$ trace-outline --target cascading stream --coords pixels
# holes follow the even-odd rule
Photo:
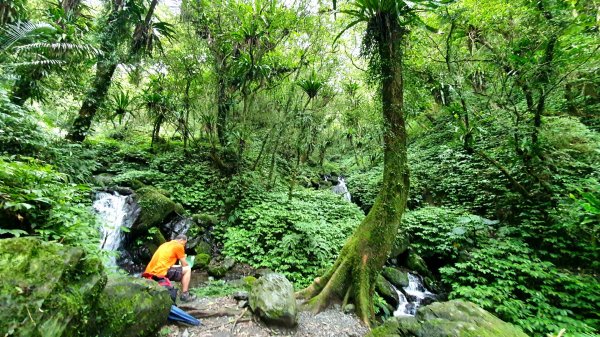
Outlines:
[[[408,273],[409,283],[407,287],[403,287],[404,292],[395,288],[396,291],[399,297],[399,306],[393,313],[395,317],[404,316],[414,316],[418,308],[424,299],[429,298],[435,298],[436,295],[427,290],[419,276]]]
[[[349,191],[346,185],[345,180],[343,177],[338,177],[338,183],[337,185],[332,187],[332,191],[337,194],[342,195],[343,198],[349,202],[351,202],[351,196]]]
[[[117,192],[107,193],[109,192],[97,192],[96,199],[93,204],[93,207],[98,214],[103,225],[101,229],[102,237],[100,244],[101,249],[108,251],[115,252],[121,248],[125,235],[122,228],[131,228],[137,216],[135,210],[137,206],[133,200],[132,195],[121,195]],[[111,253],[109,265],[113,266],[116,265],[116,256]]]

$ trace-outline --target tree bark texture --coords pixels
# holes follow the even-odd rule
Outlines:
[[[369,213],[346,243],[334,265],[325,275],[316,279],[312,285],[297,294],[298,296],[308,300],[307,305],[316,311],[322,310],[335,300],[355,303],[356,313],[367,326],[374,316],[373,299],[376,279],[386,261],[395,239],[406,204],[409,185],[409,172],[407,162],[406,139],[406,131],[403,113],[403,88],[401,42],[403,31],[394,13],[381,13],[373,18],[380,29],[376,38],[381,66],[381,91],[384,122],[384,157],[383,188],[379,193]]]
[[[97,69],[96,76],[91,89],[86,96],[78,115],[73,124],[72,129],[67,136],[67,139],[72,141],[81,142],[85,139],[90,128],[93,119],[102,102],[106,96],[111,83],[112,77],[118,64],[114,61],[110,62],[97,64]]]

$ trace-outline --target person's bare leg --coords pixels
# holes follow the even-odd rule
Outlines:
[[[187,266],[182,268],[182,277],[181,281],[182,287],[182,292],[184,293],[188,292],[191,276],[191,267]]]

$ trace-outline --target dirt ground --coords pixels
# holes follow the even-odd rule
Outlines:
[[[350,314],[345,314],[338,308],[333,308],[315,315],[309,312],[301,311],[298,315],[298,323],[295,328],[290,329],[267,326],[251,314],[250,310],[245,308],[239,308],[237,301],[230,297],[221,297],[217,298],[201,298],[189,303],[181,304],[179,307],[201,320],[201,326],[189,326],[182,324],[170,323],[161,329],[161,336],[176,337],[259,337],[278,336],[317,337],[363,337],[369,330],[363,326],[355,316]]]

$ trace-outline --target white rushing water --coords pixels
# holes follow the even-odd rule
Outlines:
[[[338,178],[338,183],[337,185],[332,187],[332,191],[337,194],[342,195],[343,198],[349,202],[351,202],[351,196],[349,191],[346,185],[345,180],[342,176]]]
[[[101,219],[103,225],[101,229],[102,238],[100,244],[102,249],[108,251],[118,251],[122,244],[125,235],[121,227],[130,228],[135,220],[133,217],[134,203],[131,196],[127,195],[121,195],[116,192],[111,193],[103,192],[99,192],[96,196],[93,206]],[[114,254],[110,256],[110,265],[116,265],[116,258]]]
[[[422,301],[426,298],[432,298],[436,296],[426,289],[422,282],[421,278],[419,276],[408,273],[409,283],[407,287],[403,287],[404,293],[398,289],[396,289],[399,297],[399,305],[394,314],[395,317],[404,316],[414,316]],[[404,292],[409,296],[410,300],[405,296]]]

